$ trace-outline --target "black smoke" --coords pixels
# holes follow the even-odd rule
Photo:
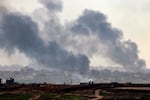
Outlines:
[[[47,9],[53,12],[58,11],[62,11],[63,5],[62,6],[62,1],[60,0],[39,0],[39,2],[43,4]]]
[[[146,65],[144,60],[139,58],[138,53],[138,48],[136,44],[130,40],[123,40],[123,32],[118,29],[113,27],[107,20],[106,16],[98,11],[86,10],[74,21],[66,24],[62,26],[59,21],[60,19],[58,13],[62,11],[63,6],[61,1],[57,0],[39,0],[40,3],[43,4],[47,11],[45,13],[44,9],[40,9],[40,10],[35,16],[31,18],[30,16],[24,15],[22,13],[10,12],[7,10],[3,10],[3,13],[0,12],[0,48],[6,50],[9,54],[13,54],[16,49],[23,53],[32,60],[36,62],[39,66],[43,66],[48,68],[59,69],[63,74],[63,71],[72,72],[87,75],[89,71],[90,63],[89,58],[95,54],[101,55],[109,59],[117,65],[122,66],[126,71],[137,72],[143,71]],[[111,72],[110,70],[105,72],[103,77],[105,77]],[[49,36],[45,39],[41,37],[45,33]],[[40,27],[41,24],[45,26],[41,32]],[[39,17],[38,21],[34,18]],[[45,20],[45,15],[46,17],[47,20]],[[103,49],[100,48],[102,45]],[[99,75],[96,76],[99,77]]]
[[[11,13],[4,15],[1,24],[1,30],[2,30],[0,34],[0,47],[3,48],[10,53],[13,53],[13,50],[16,49],[25,54],[32,59],[38,62],[38,63],[47,67],[57,68],[65,71],[69,71],[78,72],[82,74],[88,72],[89,66],[89,60],[86,56],[81,54],[75,55],[70,52],[68,52],[60,46],[54,41],[52,41],[47,44],[45,44],[39,36],[39,32],[38,27],[36,23],[32,21],[30,17],[17,13]]]
[[[72,30],[73,34],[77,34],[85,36],[89,36],[93,35],[97,36],[100,42],[99,41],[99,45],[103,45],[105,47],[105,51],[106,51],[104,55],[107,55],[107,57],[117,64],[121,65],[123,67],[128,71],[138,71],[142,70],[145,66],[145,62],[143,59],[139,59],[138,53],[138,49],[137,44],[129,40],[125,41],[122,37],[123,37],[123,33],[119,30],[115,28],[113,28],[111,24],[107,22],[107,19],[105,15],[99,12],[90,10],[85,10],[81,16],[74,22],[71,28],[71,32]]]

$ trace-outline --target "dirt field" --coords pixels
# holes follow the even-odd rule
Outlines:
[[[44,84],[30,84],[26,85],[24,84],[6,85],[1,85],[0,88],[0,100],[142,100],[147,99],[145,100],[150,100],[150,85],[148,84],[125,84],[111,83],[107,83],[109,84],[105,84],[79,85],[62,85]]]

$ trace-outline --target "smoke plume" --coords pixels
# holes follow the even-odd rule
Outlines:
[[[39,36],[38,26],[30,19],[32,18],[16,13],[11,13],[4,15],[3,18],[1,25],[0,41],[0,47],[3,48],[10,53],[12,53],[14,49],[18,49],[20,52],[24,53],[29,57],[32,59],[36,60],[38,63],[47,67],[58,68],[64,70],[73,71],[77,72],[82,73],[82,74],[87,72],[89,67],[89,62],[88,58],[84,55],[80,54],[76,55],[74,55],[70,52],[68,52],[60,46],[54,41],[49,42],[47,45],[45,44]]]
[[[110,60],[117,65],[125,69],[126,71],[137,72],[143,71],[146,65],[144,60],[139,58],[138,53],[138,45],[130,40],[124,40],[122,31],[116,28],[112,27],[111,23],[107,23],[107,17],[100,12],[91,10],[86,10],[74,21],[68,23],[62,26],[59,21],[60,19],[58,13],[63,10],[62,1],[58,0],[38,0],[46,9],[46,11],[42,8],[36,12],[35,12],[33,17],[25,15],[21,13],[17,12],[10,12],[4,7],[0,7],[0,49],[5,49],[9,54],[13,54],[16,48],[20,52],[25,54],[29,58],[34,61],[40,66],[61,70],[61,74],[66,71],[69,72],[73,72],[77,77],[76,73],[79,74],[85,75],[89,74],[90,61],[89,59],[96,54],[106,58]],[[107,74],[107,71],[105,76],[109,75],[109,70]],[[42,11],[43,15],[41,16]]]
[[[85,10],[81,16],[74,22],[71,28],[71,32],[72,30],[73,34],[77,34],[86,36],[91,37],[89,36],[93,35],[97,36],[99,40],[99,44],[104,46],[106,51],[104,55],[105,55],[114,62],[120,65],[126,69],[128,71],[139,71],[145,67],[145,62],[143,59],[139,59],[138,52],[138,48],[136,44],[130,40],[124,41],[122,37],[123,37],[123,33],[119,30],[115,28],[112,27],[110,23],[107,22],[107,19],[105,15],[99,12],[94,11],[90,10]]]

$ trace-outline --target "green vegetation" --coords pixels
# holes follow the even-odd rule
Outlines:
[[[0,95],[0,100],[27,100],[33,95],[31,93],[27,93],[25,94],[8,94]]]
[[[55,94],[45,93],[46,94],[42,94],[38,100],[50,100],[54,98],[55,97],[57,96]]]

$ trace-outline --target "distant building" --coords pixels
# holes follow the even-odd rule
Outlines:
[[[14,84],[14,79],[13,78],[9,78],[11,79],[6,80],[6,84],[10,85]]]
[[[93,85],[95,83],[93,81],[89,81],[89,85]]]
[[[83,86],[88,85],[93,85],[95,83],[93,81],[89,81],[89,83],[81,83],[79,84]]]

